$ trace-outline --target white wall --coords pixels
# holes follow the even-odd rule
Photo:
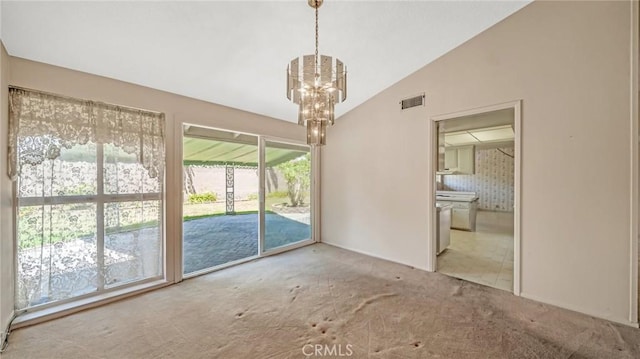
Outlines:
[[[631,201],[638,201],[632,189],[632,160],[638,162],[631,143],[637,140],[631,106],[631,2],[569,2],[559,1],[533,3],[476,37],[377,95],[340,118],[329,131],[322,157],[322,238],[325,242],[424,269],[427,265],[427,221],[433,210],[427,199],[434,180],[428,165],[427,153],[431,145],[429,120],[433,116],[522,99],[522,296],[628,324],[635,322],[630,284],[638,279],[632,275],[630,253],[635,219],[630,212]],[[426,107],[400,111],[399,99],[426,92]]]
[[[0,0],[0,39],[2,39],[2,14],[3,2],[4,1]]]

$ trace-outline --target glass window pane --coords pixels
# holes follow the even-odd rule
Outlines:
[[[96,144],[90,143],[85,145],[78,145],[68,149],[63,148],[59,157],[54,160],[47,160],[40,164],[36,165],[27,164],[23,165],[18,184],[18,197],[25,197],[95,195],[97,190]],[[18,152],[18,156],[23,155]]]
[[[107,287],[117,286],[129,282],[158,276],[162,274],[162,235],[160,231],[161,211],[161,201],[135,201],[133,202],[109,203],[105,204],[105,248],[104,253],[105,275],[105,283]]]
[[[158,193],[161,189],[161,178],[151,178],[148,172],[138,161],[135,153],[128,153],[116,146],[108,144],[104,144],[104,190],[106,194]]]
[[[258,255],[259,225],[259,209],[258,192],[259,186],[258,165],[259,155],[257,137],[253,136],[190,126],[184,128],[183,166],[184,185],[183,224],[183,272],[187,274]]]
[[[293,145],[267,141],[265,151],[265,234],[264,245],[266,250],[293,244],[311,238],[311,160],[308,146]]]
[[[18,243],[17,256],[17,280],[16,304],[18,308],[22,308],[69,298],[95,291],[97,287],[97,278],[96,205],[91,203],[47,206],[32,206],[20,207],[17,236]]]

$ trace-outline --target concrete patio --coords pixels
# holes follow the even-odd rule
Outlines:
[[[245,214],[243,215],[229,215],[217,216],[184,222],[183,227],[184,235],[184,273],[186,274],[256,255],[258,254],[258,214]],[[298,216],[267,213],[265,217],[265,246],[266,250],[302,241],[311,237],[309,221],[309,214]]]

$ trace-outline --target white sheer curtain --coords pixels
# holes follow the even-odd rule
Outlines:
[[[10,88],[9,175],[16,180],[17,226],[17,248],[16,308],[22,310],[39,305],[90,295],[124,285],[161,277],[163,265],[163,239],[164,135],[165,122],[163,114],[59,96],[30,90]]]

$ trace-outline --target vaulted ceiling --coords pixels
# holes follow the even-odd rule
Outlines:
[[[289,121],[296,121],[296,107],[285,98],[285,69],[290,59],[314,52],[314,13],[305,0],[289,1],[219,1],[197,2],[176,1],[154,2],[143,1],[127,2],[65,2],[59,1],[41,2],[1,0],[0,35],[10,55],[117,79]],[[349,90],[347,102],[336,106],[336,113],[340,115],[362,103],[372,96],[473,37],[526,5],[529,1],[349,1],[326,0],[320,9],[320,53],[340,58],[347,65]]]

